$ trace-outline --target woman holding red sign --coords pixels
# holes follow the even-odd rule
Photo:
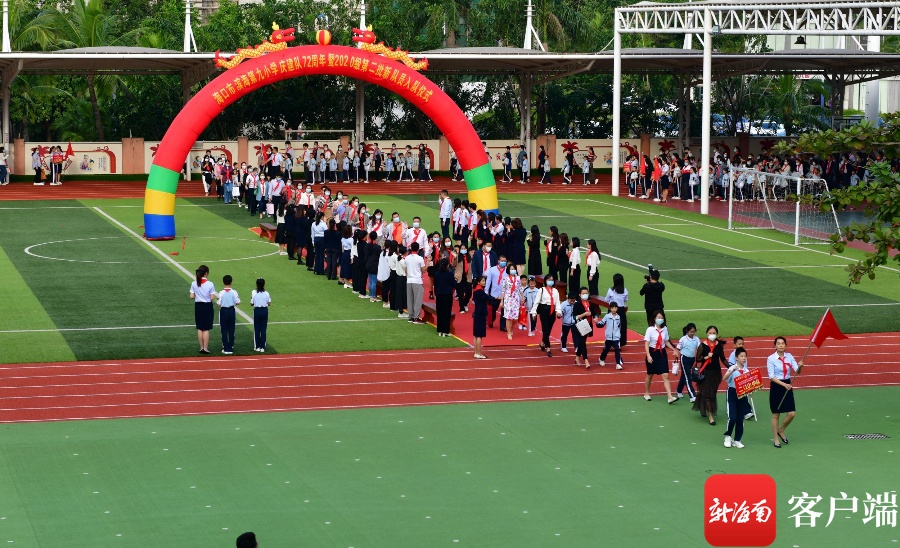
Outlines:
[[[724,342],[717,340],[718,331],[716,326],[709,326],[706,331],[707,335],[698,347],[695,362],[695,367],[697,374],[694,379],[698,386],[697,397],[692,409],[700,411],[701,416],[708,418],[710,426],[716,424],[715,417],[717,410],[717,392],[722,379],[722,365],[729,366],[724,356]]]
[[[735,350],[735,364],[729,367],[725,374],[724,379],[727,383],[727,429],[725,433],[724,446],[729,447],[743,448],[744,446],[740,441],[743,434],[743,424],[745,414],[750,412],[751,408],[747,396],[738,398],[735,380],[739,376],[750,373],[747,363],[747,352],[742,346]],[[734,438],[731,437],[734,432]]]

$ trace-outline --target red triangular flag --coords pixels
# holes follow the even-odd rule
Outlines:
[[[847,339],[848,337],[842,333],[829,309],[828,309],[819,322],[814,331],[811,337],[811,343],[816,345],[817,348],[821,346],[827,338],[832,338],[838,340]]]
[[[75,157],[71,142],[70,140],[65,154],[67,158],[70,157]]]

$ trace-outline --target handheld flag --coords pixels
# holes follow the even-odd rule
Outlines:
[[[66,158],[75,156],[73,150],[71,141],[68,141],[68,146],[65,153]]]
[[[811,343],[816,345],[817,348],[821,346],[827,338],[832,338],[838,340],[847,339],[848,337],[842,333],[829,309],[828,308],[816,327],[811,337]]]

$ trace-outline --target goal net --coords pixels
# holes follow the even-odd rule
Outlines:
[[[730,230],[763,229],[772,229],[794,235],[794,245],[818,243],[827,243],[829,237],[840,229],[836,213],[832,206],[824,212],[819,205],[819,199],[829,192],[827,183],[819,177],[805,178],[792,175],[769,173],[748,169],[733,167],[731,171],[728,226]]]

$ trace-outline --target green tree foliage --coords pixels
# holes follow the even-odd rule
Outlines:
[[[892,170],[887,160],[900,158],[900,115],[889,115],[885,124],[879,128],[867,121],[840,131],[827,131],[805,134],[788,145],[781,147],[780,152],[813,153],[823,158],[836,153],[853,152],[863,152],[881,160],[870,163],[868,169],[874,177],[874,182],[854,187],[833,190],[819,201],[824,211],[833,206],[837,209],[862,208],[869,221],[861,223],[853,223],[831,237],[831,252],[843,253],[848,242],[860,241],[870,245],[875,249],[866,253],[864,259],[847,268],[850,283],[857,284],[865,277],[874,280],[878,267],[892,263],[900,268],[900,254],[896,253],[900,245],[900,174]]]

